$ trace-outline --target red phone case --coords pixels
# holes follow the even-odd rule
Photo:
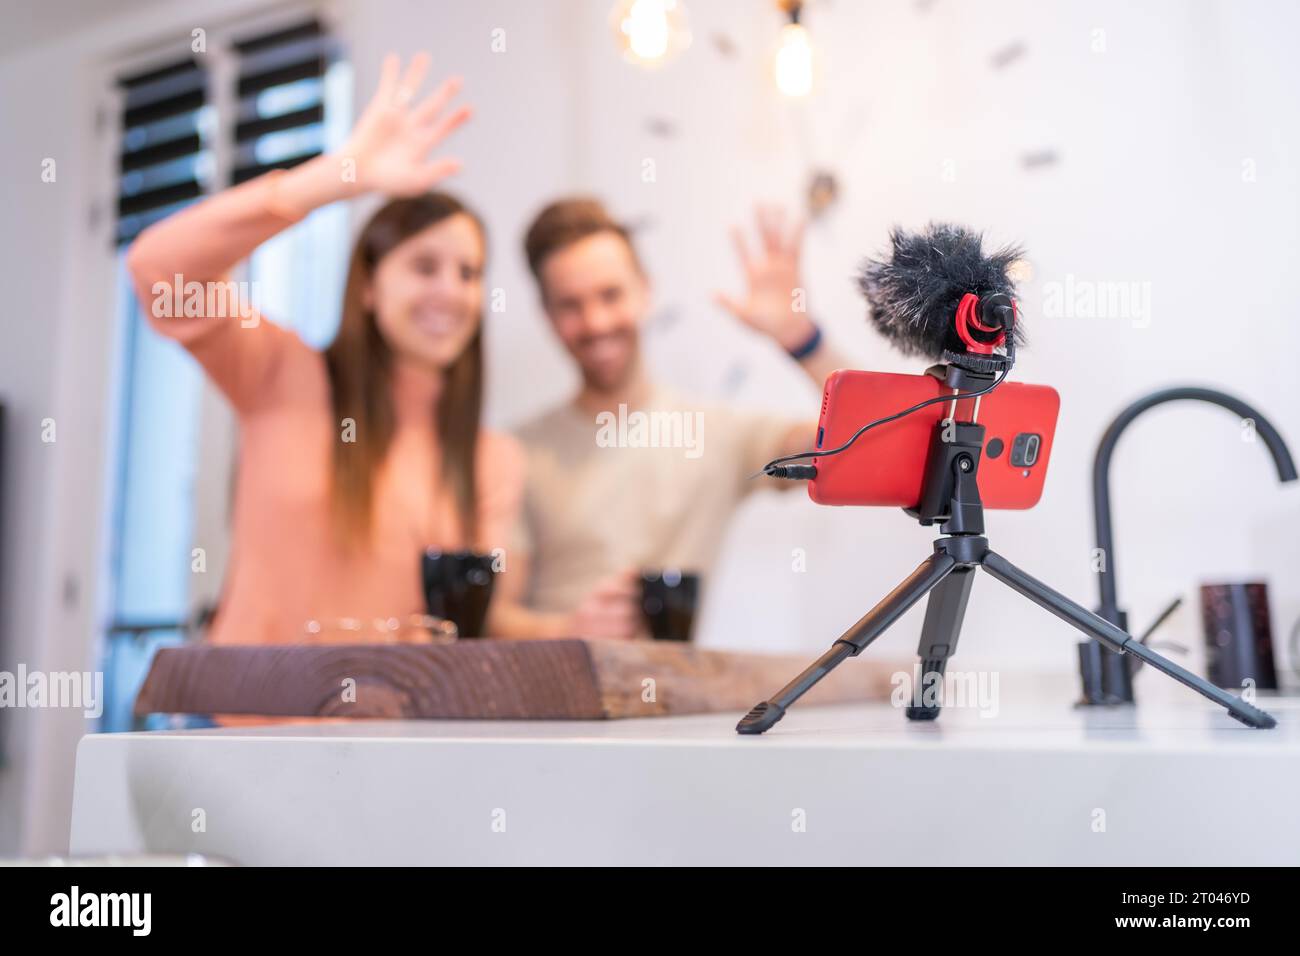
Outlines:
[[[978,473],[980,496],[985,509],[1023,510],[1033,507],[1041,497],[1051,452],[1060,399],[1056,390],[1048,386],[1007,382],[979,400],[977,421],[987,428]],[[819,474],[807,484],[810,498],[819,504],[915,507],[920,501],[925,464],[935,423],[949,416],[950,402],[941,402],[865,432],[849,449],[834,456],[811,459]],[[826,380],[816,448],[825,449],[841,446],[863,425],[950,391],[942,381],[928,374],[914,375],[839,369]],[[1013,440],[1021,432],[1040,435],[1038,458],[1031,467],[1011,465]],[[968,420],[976,400],[958,402],[958,420]]]

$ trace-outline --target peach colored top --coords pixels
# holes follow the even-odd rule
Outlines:
[[[218,644],[289,643],[313,639],[303,630],[308,619],[358,618],[363,622],[423,613],[419,557],[425,548],[493,550],[506,544],[520,506],[524,456],[511,437],[483,431],[478,444],[478,533],[474,542],[466,542],[449,489],[439,488],[440,451],[432,419],[439,383],[419,374],[398,375],[394,383],[397,417],[394,437],[375,483],[370,550],[347,551],[334,540],[329,502],[333,446],[341,437],[340,424],[333,421],[324,356],[284,329],[258,317],[158,317],[151,308],[154,281],[218,279],[263,240],[286,225],[283,218],[267,210],[266,182],[254,180],[229,192],[221,210],[229,220],[213,228],[211,208],[188,229],[171,228],[162,237],[155,233],[165,222],[141,235],[127,260],[151,326],[187,348],[237,411],[240,435],[233,515],[233,545],[223,593],[209,639]],[[193,206],[172,219],[194,215]]]

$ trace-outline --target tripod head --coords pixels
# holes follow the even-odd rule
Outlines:
[[[944,363],[929,368],[926,373],[942,380],[954,393],[947,416],[935,425],[928,454],[921,501],[916,509],[904,509],[926,527],[941,522],[940,531],[952,535],[980,535],[984,532],[983,509],[978,486],[978,469],[985,439],[985,428],[977,423],[981,394],[993,390],[1014,366],[1017,335],[1015,301],[1007,294],[998,292],[979,296],[969,292],[961,298],[956,311],[955,330],[965,347],[965,351],[943,350]],[[969,419],[959,417],[959,404],[970,401]],[[977,393],[974,398],[960,399],[960,393]]]
[[[927,373],[943,381],[954,393],[947,416],[934,424],[926,463],[920,502],[916,508],[903,509],[925,527],[940,524],[941,532],[948,535],[980,535],[984,533],[983,509],[978,486],[978,470],[985,440],[985,428],[977,422],[980,398],[962,399],[957,395],[984,389],[998,377],[993,370],[971,369],[966,362],[954,362],[927,368]],[[958,420],[958,406],[964,402],[974,403],[967,413],[969,420]]]

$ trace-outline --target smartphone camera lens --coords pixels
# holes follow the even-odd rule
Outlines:
[[[1020,433],[1014,438],[1011,452],[1010,463],[1017,467],[1031,467],[1038,461],[1041,445],[1041,436],[1034,433]]]

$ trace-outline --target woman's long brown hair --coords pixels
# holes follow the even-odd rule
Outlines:
[[[352,546],[369,542],[375,477],[392,440],[395,419],[391,389],[392,353],[379,331],[373,312],[365,306],[365,292],[380,260],[402,241],[449,217],[463,213],[473,220],[486,247],[485,229],[480,218],[455,198],[442,192],[389,201],[373,215],[359,236],[350,260],[338,332],[325,354],[335,421],[341,430],[346,419],[354,421],[353,440],[334,442],[332,500],[336,527],[342,541]],[[476,452],[482,401],[482,322],[465,349],[445,371],[436,414],[436,428],[441,450],[441,481],[451,489],[466,546],[472,547],[476,531]]]

